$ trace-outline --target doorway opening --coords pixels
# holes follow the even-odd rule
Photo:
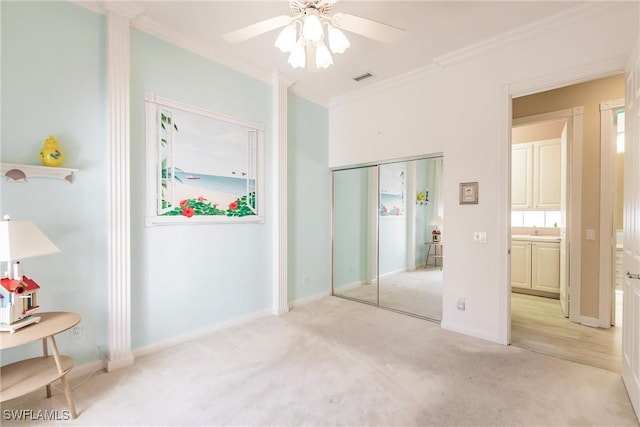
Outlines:
[[[617,93],[624,94],[624,77],[614,76],[593,81],[516,98],[512,101],[514,133],[512,137],[512,237],[521,237],[511,241],[511,344],[536,352],[620,372],[622,328],[608,328],[611,322],[601,326],[599,305],[612,300],[599,298],[599,245],[606,237],[599,220],[597,207],[595,213],[590,206],[600,206],[599,164],[592,165],[594,148],[599,153],[601,143],[598,130],[599,121],[594,124],[592,118],[599,108],[603,87],[617,86]],[[541,135],[524,143],[531,143],[530,156],[539,158],[529,175],[523,174],[521,164],[527,162],[527,155],[516,149],[519,137],[515,131],[524,131],[523,125],[529,125],[542,135],[543,126],[565,126],[567,144],[564,153],[562,144],[554,147],[563,137],[561,133],[545,137]],[[518,185],[524,188],[526,183],[531,187],[530,194],[518,192]],[[558,240],[551,243],[535,236],[547,235]],[[552,172],[540,167],[543,163],[556,165]],[[523,199],[529,203],[523,207],[518,205]],[[556,211],[560,194],[560,214]],[[609,281],[609,296],[614,295]],[[528,159],[533,166],[536,159]],[[591,177],[595,178],[595,192]],[[562,116],[561,111],[565,111],[566,121]]]
[[[625,121],[624,100],[620,99],[600,103],[601,139],[600,168],[601,172],[600,186],[601,190],[600,211],[600,229],[603,237],[600,242],[600,292],[600,323],[602,327],[622,325],[623,291],[624,276],[623,271],[623,203],[624,169]]]

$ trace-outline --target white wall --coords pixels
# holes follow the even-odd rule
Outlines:
[[[386,82],[374,88],[334,100],[330,108],[329,167],[337,167],[442,152],[445,158],[443,185],[447,235],[447,258],[444,266],[443,327],[497,342],[508,343],[508,281],[509,143],[510,113],[509,92],[521,95],[525,92],[546,89],[620,70],[637,36],[637,3],[612,3],[606,2],[584,8],[574,16],[532,27],[529,32],[478,45],[475,49],[439,58],[432,67],[393,82]],[[458,205],[459,182],[479,181],[479,205]],[[487,244],[473,243],[473,231],[487,231]],[[456,311],[456,301],[463,296],[466,300],[466,311]]]

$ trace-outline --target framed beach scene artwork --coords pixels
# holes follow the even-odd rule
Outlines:
[[[264,130],[262,125],[249,122],[153,95],[146,94],[147,154],[147,185],[149,197],[147,208],[147,225],[180,224],[211,222],[263,222],[262,171]]]

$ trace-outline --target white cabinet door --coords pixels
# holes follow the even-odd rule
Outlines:
[[[533,143],[534,156],[533,189],[534,209],[549,210],[560,210],[561,198],[561,146],[560,139],[541,141]]]
[[[559,293],[560,289],[560,247],[559,243],[545,242],[533,242],[531,248],[531,289],[548,292]]]
[[[532,145],[528,143],[524,144],[516,144],[512,146],[512,208],[517,209],[528,209],[532,208],[532,151]]]
[[[512,287],[524,288],[531,289],[531,243],[527,241],[512,240],[511,249],[511,281]]]

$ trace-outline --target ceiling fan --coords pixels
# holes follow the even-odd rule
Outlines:
[[[283,52],[289,52],[289,64],[295,68],[306,68],[310,70],[315,70],[319,68],[328,68],[333,62],[331,54],[342,53],[351,45],[341,29],[384,43],[391,43],[399,38],[405,30],[396,27],[346,13],[339,13],[331,14],[333,4],[338,0],[290,0],[289,4],[292,15],[281,15],[273,17],[223,35],[224,39],[231,43],[239,43],[284,26],[274,44]],[[327,37],[325,37],[324,26],[327,25]],[[326,43],[328,38],[329,48]]]

